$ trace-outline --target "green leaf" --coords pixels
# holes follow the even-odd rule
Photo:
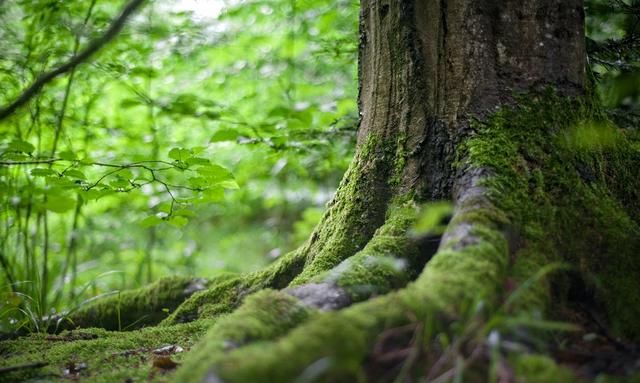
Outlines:
[[[124,179],[119,177],[109,182],[109,185],[114,188],[119,189],[121,189],[126,188],[130,186],[130,182],[126,179]]]
[[[123,108],[130,108],[143,105],[143,103],[138,99],[130,98],[126,98],[128,99],[123,99],[120,103],[120,107]]]
[[[221,114],[219,112],[211,110],[208,110],[202,113],[202,114],[208,118],[212,120],[216,120],[220,118],[221,116]]]
[[[448,217],[453,213],[453,207],[451,203],[447,201],[436,201],[425,204],[421,209],[413,228],[414,234],[420,235],[428,233],[442,233],[444,230],[448,221]]]
[[[273,108],[268,112],[267,116],[269,117],[284,118],[288,117],[292,110],[285,106],[281,105]]]
[[[35,146],[26,141],[25,141],[18,139],[14,139],[16,140],[11,141],[8,146],[8,151],[13,151],[27,153],[31,153],[35,150]]]
[[[30,174],[33,176],[40,177],[49,176],[53,176],[58,174],[57,172],[51,169],[47,168],[33,168],[35,169],[31,169]]]
[[[86,177],[83,172],[80,171],[76,169],[71,169],[64,172],[64,175],[69,177],[84,180],[86,180]]]
[[[240,135],[238,131],[234,129],[221,129],[216,132],[211,138],[210,142],[215,143],[215,142],[236,141],[237,139]]]
[[[168,221],[168,223],[178,228],[181,228],[185,226],[189,221],[188,219],[182,216],[172,216]]]
[[[216,164],[209,164],[211,165],[203,166],[196,171],[206,178],[212,183],[217,183],[228,180],[233,180],[234,178],[231,172],[227,169],[220,165]]]
[[[196,115],[197,107],[199,101],[196,95],[190,94],[181,94],[176,97],[166,108],[168,112],[178,114],[194,116]]]
[[[205,202],[218,202],[223,200],[224,198],[224,189],[221,187],[214,187],[204,191],[202,195],[202,201]]]
[[[308,128],[312,123],[313,119],[313,115],[312,110],[308,109],[301,111],[297,111],[293,114],[292,118],[296,119],[300,121],[302,126],[306,128]]]
[[[98,189],[93,189],[89,190],[82,193],[84,199],[87,201],[93,200],[97,200],[105,196],[110,195],[115,193],[112,189],[108,188]]]
[[[211,161],[205,158],[197,157],[188,157],[185,162],[190,166],[197,165],[208,165],[212,162]]]
[[[188,217],[194,217],[198,215],[192,210],[188,209],[181,209],[173,212],[174,217],[175,216]]]
[[[145,78],[155,78],[158,76],[158,72],[155,68],[149,67],[137,66],[130,70],[129,74],[132,76],[137,76]]]
[[[75,197],[74,199],[66,195],[48,195],[46,201],[44,205],[45,209],[57,213],[63,213],[68,211],[74,208],[76,203]]]
[[[30,157],[24,154],[16,152],[9,152],[11,151],[2,153],[2,155],[3,159],[13,161],[26,161],[30,159]]]
[[[155,215],[152,215],[147,217],[140,221],[140,226],[144,228],[148,228],[151,227],[156,226],[164,222],[164,220]]]
[[[239,189],[239,186],[235,180],[226,180],[219,183],[220,186],[226,189]]]
[[[56,174],[55,176],[47,176],[46,181],[47,185],[54,187],[58,190],[76,189],[81,186],[73,180],[66,177],[60,177]]]
[[[193,156],[194,154],[194,156],[199,154],[205,151],[208,148],[205,146],[195,146],[190,149],[190,150]]]
[[[132,171],[129,169],[123,169],[117,173],[117,177],[127,180],[134,179],[134,175]]]
[[[75,153],[67,150],[59,153],[58,157],[64,160],[72,161],[77,159],[75,158],[77,158]]]
[[[191,187],[201,189],[208,187],[210,184],[208,180],[206,178],[202,177],[192,177],[188,179],[188,181]]]
[[[186,159],[191,157],[191,151],[187,149],[181,148],[172,148],[169,152],[168,154],[169,158],[179,161],[184,162]]]

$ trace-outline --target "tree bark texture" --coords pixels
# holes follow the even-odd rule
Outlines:
[[[480,118],[492,114],[499,106],[513,103],[516,94],[553,85],[561,94],[576,95],[583,93],[585,73],[584,12],[581,0],[559,1],[552,0],[520,1],[366,1],[362,1],[359,74],[361,83],[359,102],[362,118],[358,136],[360,146],[372,134],[383,137],[384,141],[398,142],[398,152],[406,157],[406,165],[402,175],[402,189],[417,190],[427,198],[450,198],[453,177],[450,170],[456,146],[468,132],[470,118]]]

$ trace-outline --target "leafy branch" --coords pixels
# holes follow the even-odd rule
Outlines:
[[[88,59],[117,36],[124,26],[128,18],[143,4],[145,0],[131,0],[123,9],[119,16],[112,22],[107,30],[104,34],[92,41],[79,53],[50,71],[41,75],[13,101],[6,106],[0,108],[0,120],[4,119],[12,114],[19,108],[26,103],[32,98],[48,83],[57,77],[73,69]]]
[[[149,184],[158,183],[171,199],[171,204],[167,215],[164,220],[170,219],[174,215],[175,206],[189,200],[179,200],[175,195],[175,190],[185,190],[196,193],[202,192],[209,193],[205,200],[212,201],[219,200],[223,189],[238,188],[231,171],[205,158],[197,157],[198,150],[192,149],[174,148],[169,153],[169,157],[175,161],[155,160],[148,160],[121,164],[96,161],[90,161],[71,158],[41,158],[30,160],[8,160],[0,161],[0,167],[25,166],[46,164],[50,167],[36,167],[30,170],[31,176],[40,177],[45,177],[53,182],[63,177],[69,177],[74,179],[72,186],[85,192],[89,192],[102,185],[104,187],[98,191],[97,197],[114,192],[121,193],[133,191]],[[158,174],[170,170],[176,170],[180,172],[193,172],[196,176],[188,178],[188,184],[174,184]],[[86,182],[86,177],[77,167],[94,167],[111,168],[92,182]],[[132,172],[120,177],[121,173],[132,169],[139,169],[149,174],[146,179],[134,177]],[[59,171],[54,170],[50,166],[58,163],[69,163],[67,167]],[[119,177],[108,185],[102,183],[108,178],[114,176]]]

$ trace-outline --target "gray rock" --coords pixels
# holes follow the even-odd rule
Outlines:
[[[323,311],[330,311],[339,309],[351,305],[351,299],[348,293],[343,289],[331,283],[310,283],[302,285],[288,288],[282,291],[297,298],[303,303],[311,307],[313,307]]]

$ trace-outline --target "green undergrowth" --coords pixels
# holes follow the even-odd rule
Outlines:
[[[486,121],[476,123],[476,135],[466,142],[462,151],[465,164],[491,169],[495,176],[489,179],[487,187],[495,196],[496,205],[510,216],[516,235],[516,240],[530,250],[517,253],[511,263],[517,275],[524,279],[549,262],[564,262],[577,268],[586,280],[594,281],[597,301],[606,308],[610,325],[615,333],[638,339],[640,335],[640,275],[637,253],[640,248],[640,228],[638,219],[640,180],[640,148],[637,143],[637,132],[619,129],[593,104],[565,98],[549,93],[523,99],[517,107],[505,108]]]
[[[628,377],[606,376],[608,375],[599,376],[595,381],[595,383],[640,383],[640,373],[636,373]]]
[[[171,368],[159,368],[154,366],[154,360],[159,357],[153,351],[168,346],[178,346],[187,351],[211,327],[212,321],[201,320],[195,322],[167,327],[151,327],[129,332],[112,332],[101,329],[87,329],[66,331],[57,335],[35,334],[15,340],[0,341],[0,368],[38,362],[46,362],[46,366],[39,368],[28,368],[0,375],[0,380],[4,382],[70,380],[79,380],[95,382],[154,381],[166,381],[166,374],[172,373]],[[172,362],[181,363],[184,354],[179,352],[170,356]]]

